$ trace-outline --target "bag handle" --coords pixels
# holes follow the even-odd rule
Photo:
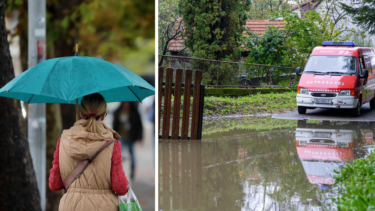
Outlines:
[[[83,172],[87,167],[94,159],[96,156],[111,144],[116,141],[116,139],[112,139],[107,141],[106,142],[96,153],[85,160],[79,162],[77,165],[68,176],[63,183],[64,183],[64,193],[66,193],[68,189],[75,180],[78,179]]]
[[[126,195],[128,205],[130,202],[130,197],[132,196],[135,202],[136,200],[137,202],[137,199],[130,185],[128,185],[128,191]],[[119,200],[120,198],[121,203],[125,203],[122,198],[118,195]],[[116,194],[117,196],[117,193]]]

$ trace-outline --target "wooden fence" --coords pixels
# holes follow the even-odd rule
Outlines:
[[[159,92],[158,101],[159,105],[158,109],[159,117],[164,117],[163,118],[161,135],[158,136],[162,139],[181,139],[183,140],[192,139],[196,140],[201,139],[203,114],[204,94],[205,86],[201,84],[202,74],[202,70],[194,70],[194,85],[192,82],[193,71],[189,69],[185,70],[184,83],[183,83],[183,70],[179,69],[173,70],[173,68],[169,68],[159,67],[159,73],[158,84]],[[191,88],[193,88],[192,117],[190,131],[190,135],[189,137],[190,108]],[[181,135],[180,134],[180,119],[181,101],[182,87],[184,87],[183,99]],[[174,87],[174,98],[172,118],[172,129],[170,135],[172,102],[172,87]],[[162,93],[164,93],[163,115],[161,112]],[[158,130],[160,135],[160,118],[158,123],[159,127]],[[163,80],[165,71],[165,81]],[[175,79],[173,83],[173,78]]]

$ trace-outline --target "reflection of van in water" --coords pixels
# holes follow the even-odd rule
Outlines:
[[[345,162],[354,160],[353,140],[357,138],[357,133],[353,130],[320,129],[298,128],[296,130],[296,143],[297,151],[307,177],[311,183],[318,184],[323,184],[330,185],[335,182],[332,178],[333,170],[338,168],[339,166],[343,166]]]
[[[374,96],[375,84],[375,52],[373,48],[363,47],[355,47],[354,42],[338,42],[324,41],[321,47],[315,47],[302,73],[300,72],[300,68],[297,68],[296,74],[301,76],[298,87],[296,97],[299,114],[305,114],[307,109],[322,108],[351,109],[351,113],[355,116],[359,116],[361,106],[369,101],[371,109],[375,109],[375,100]]]
[[[322,125],[318,124],[309,124],[304,121],[298,121],[298,127],[296,130],[296,145],[298,156],[301,162],[307,177],[310,183],[322,185],[321,187],[325,187],[334,183],[333,178],[334,174],[333,170],[341,167],[355,159],[364,157],[372,151],[374,150],[374,138],[373,131],[367,128],[373,128],[373,124],[365,125],[368,123],[348,123],[343,125],[326,123]]]

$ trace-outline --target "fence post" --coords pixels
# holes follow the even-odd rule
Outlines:
[[[196,140],[198,137],[198,125],[199,121],[198,117],[199,113],[199,108],[200,96],[199,98],[200,93],[201,81],[202,71],[200,70],[195,70],[194,88],[193,95],[193,111],[192,115],[191,134],[191,138],[192,140]]]
[[[180,118],[181,100],[181,96],[182,78],[182,74],[183,70],[181,69],[177,69],[176,72],[175,77],[175,81],[174,100],[173,114],[172,127],[172,139],[178,139],[179,135],[179,124]]]
[[[217,76],[217,80],[216,85],[218,85],[219,76],[220,64],[218,61],[218,65]]]
[[[182,124],[181,135],[181,139],[183,140],[187,140],[188,138],[189,125],[190,105],[190,101],[192,77],[192,71],[191,69],[187,69],[185,72],[185,77],[184,92],[183,111]]]
[[[205,85],[201,85],[200,92],[200,96],[199,109],[198,124],[197,135],[197,139],[200,140],[202,135],[203,120],[203,116],[204,112],[203,113],[204,105],[204,101],[205,89]]]
[[[166,78],[164,96],[164,107],[163,120],[162,135],[162,139],[168,139],[169,137],[170,123],[171,103],[172,85],[173,73],[173,69],[171,68],[167,68],[166,74]]]
[[[289,77],[289,88],[291,88],[291,84],[292,82],[291,79],[292,81],[291,76],[291,70],[290,68]]]
[[[159,117],[161,117],[161,105],[162,87],[164,71],[164,67],[159,67],[159,71],[158,86],[158,111]],[[160,118],[158,120],[158,137],[160,133]]]

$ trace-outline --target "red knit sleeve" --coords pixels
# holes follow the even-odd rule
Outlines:
[[[52,169],[50,170],[49,185],[50,189],[53,191],[58,191],[63,189],[64,187],[60,172],[59,163],[59,151],[60,139],[58,139],[56,147],[56,151],[54,153],[54,159],[52,163],[53,165]]]
[[[112,189],[115,192],[119,195],[125,195],[128,191],[128,185],[129,183],[126,177],[123,167],[122,162],[121,149],[121,145],[120,141],[115,141],[113,150],[112,159],[111,177]]]

